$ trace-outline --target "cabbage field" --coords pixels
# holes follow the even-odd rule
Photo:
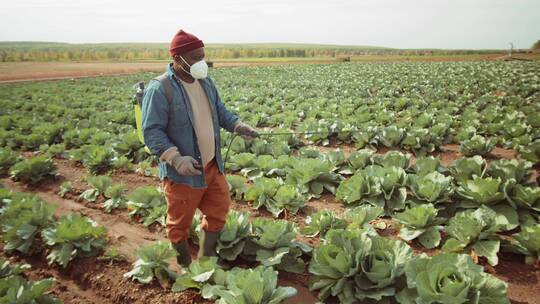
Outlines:
[[[136,134],[132,100],[134,83],[155,77],[157,73],[0,85],[0,303],[218,303],[222,304],[327,303],[483,303],[540,303],[540,64],[535,62],[478,61],[474,62],[352,63],[222,68],[210,70],[225,105],[264,134],[251,142],[222,131],[222,148],[233,205],[218,243],[218,258],[203,258],[180,270],[165,233],[166,203],[157,174],[156,159],[146,153]],[[192,225],[190,240],[195,255],[202,216],[197,215]]]

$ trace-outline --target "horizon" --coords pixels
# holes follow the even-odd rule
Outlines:
[[[356,45],[334,44],[315,43],[303,42],[205,42],[205,47],[216,47],[216,45],[232,46],[241,45],[246,45],[250,46],[257,45],[267,45],[271,46],[284,45],[283,47],[293,46],[298,45],[298,46],[317,47],[317,46],[324,47],[347,48],[370,48],[375,50],[379,49],[396,50],[441,50],[458,51],[462,50],[481,51],[503,51],[508,49],[508,47],[499,49],[493,48],[474,49],[470,48],[398,48],[390,46],[370,45]],[[160,45],[158,44],[168,45],[170,42],[153,42],[131,41],[94,42],[75,42],[53,41],[27,41],[23,40],[19,41],[6,41],[0,40],[0,44],[7,44],[11,43],[15,44],[19,43],[52,44],[64,44],[73,46],[84,45],[104,45],[127,44],[151,44]],[[515,50],[526,50],[531,47],[521,48],[514,47]]]
[[[464,0],[448,1],[408,0],[404,1],[376,0],[328,2],[320,0],[301,0],[293,2],[278,0],[271,2],[249,0],[231,0],[227,1],[207,0],[179,4],[173,0],[161,0],[149,6],[146,2],[121,0],[114,1],[98,0],[88,3],[74,3],[68,0],[58,0],[52,3],[44,0],[24,0],[5,3],[0,13],[1,41],[56,41],[75,44],[116,43],[168,43],[176,31],[181,28],[196,35],[204,41],[221,41],[215,44],[230,44],[273,43],[268,41],[283,43],[376,46],[398,49],[433,49],[458,50],[508,49],[511,41],[516,49],[527,49],[540,38],[540,0]]]

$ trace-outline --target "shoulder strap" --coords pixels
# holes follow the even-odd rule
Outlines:
[[[154,79],[158,81],[164,86],[165,94],[169,107],[169,109],[172,105],[173,93],[173,88],[170,80],[167,75],[167,73],[164,73],[159,76],[155,78]]]

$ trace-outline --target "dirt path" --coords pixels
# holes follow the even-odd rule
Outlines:
[[[41,258],[44,256],[22,257],[16,255],[10,256],[4,252],[2,243],[0,243],[0,255],[9,259],[11,263],[16,264],[26,263],[31,265],[31,268],[24,271],[24,275],[26,279],[35,281],[50,278],[55,278],[57,281],[54,287],[50,290],[50,294],[66,303],[90,303],[94,304],[103,303],[107,303],[106,299],[100,297],[90,290],[80,287],[77,283],[70,279],[57,279],[62,275],[46,264],[46,262]]]
[[[213,302],[205,300],[195,291],[191,290],[180,293],[173,293],[155,283],[147,285],[137,283],[124,278],[123,274],[131,269],[131,263],[125,262],[116,262],[112,264],[94,258],[77,258],[76,262],[70,263],[66,269],[47,265],[45,251],[41,254],[28,257],[23,257],[16,255],[8,256],[13,263],[27,263],[31,265],[31,269],[25,271],[23,275],[32,280],[39,280],[52,277],[56,279],[56,284],[49,293],[67,304],[106,304],[110,303],[133,304],[163,303],[170,304],[180,303],[193,304],[208,304]],[[1,249],[1,255],[6,255]]]

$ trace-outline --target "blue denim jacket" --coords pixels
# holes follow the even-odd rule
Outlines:
[[[201,163],[201,157],[193,125],[193,113],[189,99],[184,87],[177,82],[172,67],[172,62],[167,67],[166,72],[174,88],[172,106],[172,111],[169,110],[169,105],[165,96],[165,90],[160,82],[152,79],[145,91],[142,103],[142,129],[145,143],[152,153],[158,157],[169,148],[176,146],[182,156],[191,156]],[[224,172],[224,166],[221,154],[220,143],[220,126],[232,133],[238,117],[226,109],[221,100],[217,89],[209,77],[199,80],[207,96],[210,103],[214,128],[215,148],[216,146],[215,157],[220,172]],[[195,188],[207,188],[204,174],[196,176],[182,176],[171,166],[160,160],[159,165],[159,177],[162,181],[166,176],[175,182],[185,184]]]

